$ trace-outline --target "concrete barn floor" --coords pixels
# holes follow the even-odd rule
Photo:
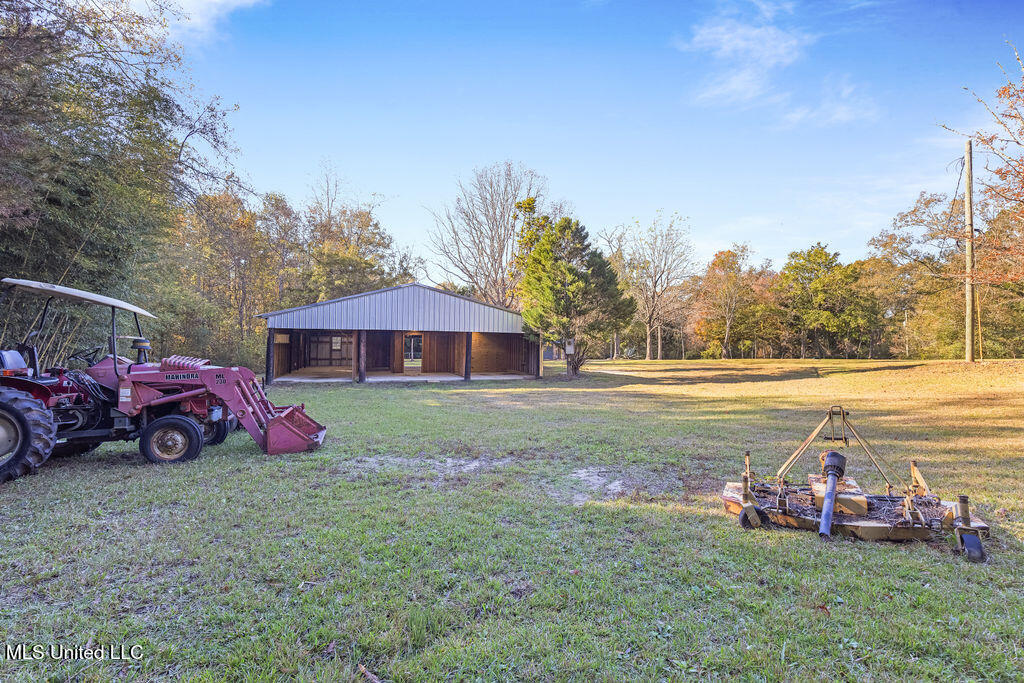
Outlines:
[[[274,382],[321,383],[352,382],[351,370],[347,368],[304,368],[292,373],[274,378]],[[399,374],[383,371],[367,372],[367,383],[438,382],[451,382],[464,381],[462,375],[451,373],[432,373],[410,372]],[[532,375],[516,373],[476,373],[471,376],[471,381],[519,380],[533,379]]]

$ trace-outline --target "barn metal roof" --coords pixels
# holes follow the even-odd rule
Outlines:
[[[514,311],[418,283],[412,283],[282,310],[260,314],[267,322],[269,328],[282,329],[437,331],[466,332],[523,333],[523,318]]]

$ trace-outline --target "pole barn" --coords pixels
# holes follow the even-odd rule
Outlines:
[[[418,283],[414,283],[262,314],[268,325],[265,383],[270,384],[276,379],[295,381],[434,381],[509,378],[539,376],[541,359],[537,341],[526,334],[519,313]]]

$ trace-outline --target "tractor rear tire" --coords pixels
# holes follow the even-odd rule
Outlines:
[[[221,420],[216,422],[204,424],[203,428],[205,445],[210,446],[215,446],[224,442],[231,431],[230,426],[227,420]]]
[[[204,444],[202,428],[194,419],[180,415],[168,415],[156,419],[149,423],[143,431],[139,441],[140,451],[151,462],[158,464],[166,464],[190,461],[198,456]]]
[[[32,473],[48,459],[56,442],[56,427],[52,413],[41,400],[34,398],[30,393],[0,386],[0,483]]]

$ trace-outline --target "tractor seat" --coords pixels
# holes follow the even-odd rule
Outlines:
[[[0,369],[27,369],[28,366],[22,354],[15,350],[0,350]]]
[[[33,381],[39,384],[48,385],[57,383],[61,381],[60,377],[56,376],[33,376],[33,372],[29,367],[22,353],[15,350],[0,350],[0,369],[7,370],[25,370],[28,377]],[[22,373],[13,373],[19,375]]]

